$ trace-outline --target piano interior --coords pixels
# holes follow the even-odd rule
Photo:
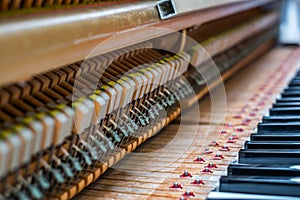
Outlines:
[[[132,200],[151,199],[206,199],[210,200],[247,199],[291,200],[300,198],[300,66],[300,2],[295,0],[158,0],[0,0],[0,122],[0,200],[55,199],[59,200],[76,199],[128,199]]]

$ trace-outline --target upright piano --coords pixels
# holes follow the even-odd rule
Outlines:
[[[297,1],[265,0],[145,0],[0,0],[0,200],[55,199],[63,200],[72,199],[206,199],[213,200],[236,199],[300,199],[300,74],[298,70],[300,59],[299,41],[295,35],[291,39],[287,36],[295,30],[299,21],[297,10],[299,6]],[[279,39],[287,44],[283,46]]]

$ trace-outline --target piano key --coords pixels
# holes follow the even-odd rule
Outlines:
[[[277,142],[279,143],[271,142],[273,143],[263,142],[251,141],[247,141],[246,143],[245,141],[244,148],[247,149],[300,149],[300,143],[295,142],[291,142],[289,143],[287,142],[283,143]]]
[[[275,103],[271,106],[274,108],[278,108],[291,107],[297,107],[295,108],[300,107],[300,102],[286,102],[284,103]]]
[[[282,107],[278,108],[271,108],[269,111],[270,115],[300,115],[300,107]]]
[[[300,142],[300,134],[292,134],[288,135],[284,134],[275,134],[269,133],[271,134],[262,134],[264,135],[256,134],[252,134],[250,137],[251,141],[255,141],[272,142]]]
[[[299,188],[300,186],[300,182],[299,178],[295,177],[296,178],[290,177],[282,177],[272,176],[274,177],[266,176],[222,176],[220,180],[220,185],[219,190],[222,192],[236,192],[241,193],[264,194],[273,195],[296,196],[300,197],[300,192]]]
[[[285,196],[279,195],[281,196],[271,195],[264,195],[256,194],[244,193],[238,192],[240,193],[227,192],[223,192],[213,191],[207,196],[207,200],[296,200],[299,198],[297,197]]]
[[[282,93],[281,96],[281,97],[285,98],[294,97],[300,97],[300,91],[286,91]]]
[[[265,123],[277,123],[277,122],[281,123],[290,122],[300,122],[300,116],[288,116],[290,115],[284,116],[279,116],[281,115],[277,116],[276,115],[274,116],[265,116],[262,118],[262,122]]]
[[[239,163],[250,164],[277,164],[281,163],[290,164],[300,164],[300,150],[292,149],[241,149],[239,152],[238,161]]]
[[[271,165],[265,164],[267,165],[251,164],[241,164],[233,163],[228,166],[227,175],[243,175],[252,176],[250,175],[257,176],[286,176],[295,177],[300,176],[300,166],[298,165],[286,165],[283,163],[281,163],[277,165]]]
[[[276,122],[278,123],[259,123],[257,129],[257,133],[260,134],[276,134],[280,133],[291,134],[295,134],[299,133],[300,127],[300,123],[298,122],[290,122],[282,123]]]
[[[297,97],[292,97],[290,98],[280,98],[276,100],[277,103],[281,103],[296,102],[300,102],[300,98],[299,97],[295,98]]]

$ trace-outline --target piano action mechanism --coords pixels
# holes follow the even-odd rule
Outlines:
[[[0,96],[0,199],[191,199],[238,199],[247,198],[247,194],[258,193],[254,198],[281,198],[275,195],[293,196],[300,196],[296,191],[297,183],[285,182],[282,191],[266,181],[261,176],[278,172],[278,166],[268,166],[284,159],[284,164],[298,164],[299,144],[290,144],[298,134],[297,99],[298,75],[291,83],[289,87],[258,126],[257,134],[251,134],[251,141],[245,143],[268,107],[297,69],[299,62],[299,49],[274,47],[277,41],[282,1],[265,0],[253,1],[232,0],[214,1],[187,1],[173,0],[151,1],[121,0],[117,1],[43,0],[2,0],[0,6],[0,49],[1,53]],[[290,179],[290,175],[297,176],[299,172],[285,169],[287,174],[281,181]],[[272,50],[253,64],[250,63],[272,48]],[[293,123],[286,125],[286,113],[293,115],[288,117]],[[270,189],[263,190],[255,185],[259,183]],[[224,87],[223,82],[236,74],[231,80]],[[220,178],[219,192],[211,190],[217,186]],[[288,126],[290,139],[284,137]],[[271,138],[276,138],[276,142],[269,142]],[[270,158],[264,157],[263,150]],[[229,166],[227,176],[223,176]],[[248,65],[241,73],[237,72]],[[281,143],[283,139],[291,142]],[[234,159],[239,162],[230,164]],[[255,174],[258,178],[251,179]]]

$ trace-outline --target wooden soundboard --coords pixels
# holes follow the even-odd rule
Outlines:
[[[228,164],[236,159],[237,153],[252,132],[255,127],[277,96],[297,70],[300,63],[299,53],[300,49],[282,47],[278,47],[268,53],[243,69],[225,84],[225,87],[219,86],[201,101],[176,119],[158,134],[147,141],[133,152],[129,154],[114,167],[106,171],[106,173],[76,196],[75,200],[88,199],[140,199],[205,199],[207,194],[217,185],[219,177],[225,173]],[[259,55],[262,49],[268,47],[267,43],[254,53]],[[231,69],[237,72],[243,64],[239,64]],[[250,59],[250,55],[241,62],[248,63]],[[225,79],[233,72],[229,72],[221,78]]]

